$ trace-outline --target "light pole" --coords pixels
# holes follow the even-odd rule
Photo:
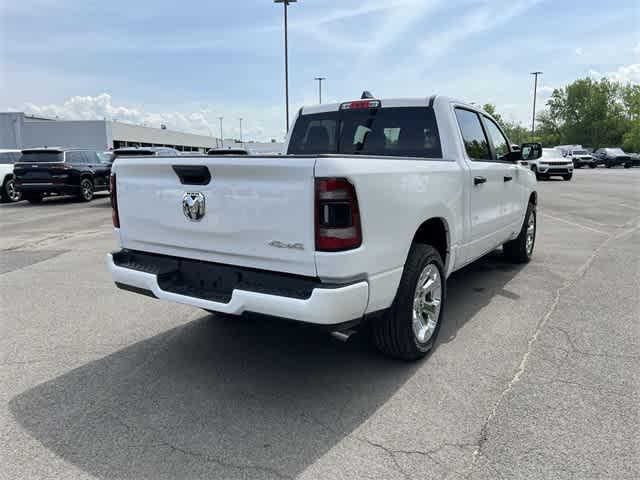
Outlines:
[[[544,73],[540,71],[534,71],[536,72],[531,72],[531,75],[534,75],[535,79],[534,88],[533,108],[532,119],[532,141],[535,137],[535,120],[536,104],[537,90],[538,76]]]
[[[315,80],[318,81],[319,93],[319,104],[322,104],[322,81],[327,79],[325,78],[327,77],[315,77]]]
[[[221,145],[221,149],[222,148],[224,147],[223,132],[223,118],[225,118],[221,116],[219,117],[218,117],[220,124]]]
[[[288,80],[288,40],[287,17],[287,8],[290,3],[296,3],[298,0],[274,0],[274,3],[282,3],[284,7],[284,36],[285,58],[285,90],[286,120],[286,130],[288,133],[289,127],[289,103]]]
[[[243,144],[242,131],[242,123],[243,119],[241,118],[239,118],[240,137],[240,141],[241,145]]]

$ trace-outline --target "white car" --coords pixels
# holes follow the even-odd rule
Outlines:
[[[561,176],[566,182],[572,179],[574,167],[573,162],[570,158],[563,156],[563,152],[559,149],[555,148],[543,148],[541,157],[535,160],[531,160],[528,162],[531,169],[538,179],[548,178],[552,176]]]
[[[597,162],[593,156],[589,152],[584,149],[580,148],[581,149],[572,149],[566,153],[566,158],[571,160],[575,168],[581,168],[584,166],[588,166],[591,168],[597,168]]]
[[[21,192],[16,189],[13,169],[16,162],[18,162],[22,154],[20,150],[4,149],[0,149],[0,200],[4,203],[21,201]]]
[[[540,144],[526,144],[516,153],[496,121],[477,107],[440,96],[411,99],[369,99],[301,108],[289,135],[286,156],[131,157],[114,163],[111,180],[114,229],[120,249],[106,258],[115,283],[122,289],[223,314],[257,313],[325,326],[339,336],[347,336],[358,322],[370,321],[373,342],[386,354],[405,359],[418,359],[431,350],[439,330],[446,301],[446,279],[451,273],[503,245],[505,257],[517,263],[530,260],[536,239],[536,178],[529,168],[518,163],[540,156]]]

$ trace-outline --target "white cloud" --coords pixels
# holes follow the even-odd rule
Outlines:
[[[435,31],[422,40],[419,46],[422,54],[427,63],[433,62],[446,54],[457,44],[473,35],[492,30],[523,14],[542,0],[521,0],[513,2],[502,2],[495,4],[483,4],[474,10],[469,11],[461,17],[448,24],[444,30]]]
[[[239,138],[239,117],[243,117],[243,139],[248,140],[266,141],[273,137],[281,141],[285,131],[275,126],[282,124],[281,108],[275,107],[256,110],[223,107],[216,112],[209,108],[201,108],[188,112],[175,111],[161,112],[150,112],[140,107],[114,105],[111,95],[107,93],[102,93],[95,96],[73,96],[61,104],[42,104],[26,103],[20,108],[10,108],[31,114],[73,120],[86,120],[105,119],[155,127],[165,124],[168,129],[198,134],[219,136],[219,125],[218,116],[224,115],[224,138]]]
[[[619,67],[616,71],[607,73],[607,77],[612,80],[624,83],[640,84],[640,63],[637,63]]]
[[[579,47],[575,49],[575,54],[579,56],[582,56],[584,52],[583,48]]]
[[[620,67],[615,71],[604,73],[594,70],[593,69],[588,71],[588,76],[594,79],[598,80],[605,77],[611,80],[626,84],[627,83],[640,84],[640,63],[635,64],[625,65]]]

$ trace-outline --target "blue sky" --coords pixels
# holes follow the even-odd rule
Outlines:
[[[284,92],[282,7],[269,0],[222,1],[139,1],[1,0],[0,110],[14,109],[69,118],[112,118],[203,133],[219,131],[217,116],[225,116],[225,136],[238,135],[238,117],[244,117],[244,136],[262,140],[273,137],[281,139],[284,133]],[[640,3],[636,0],[593,1],[513,0],[484,1],[472,0],[301,0],[289,8],[291,112],[305,104],[317,103],[316,75],[326,76],[323,101],[338,101],[355,98],[366,88],[379,97],[425,96],[436,92],[480,103],[493,102],[504,115],[528,123],[533,83],[529,71],[544,70],[539,92],[544,100],[553,88],[563,86],[576,78],[593,75],[640,83]]]

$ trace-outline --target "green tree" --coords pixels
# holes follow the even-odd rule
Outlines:
[[[550,119],[555,125],[559,133],[559,142],[569,144],[580,144],[596,148],[604,146],[619,146],[622,142],[622,137],[629,128],[628,119],[622,99],[623,87],[618,83],[604,78],[599,81],[587,78],[577,80],[563,88],[555,90],[547,103]]]

